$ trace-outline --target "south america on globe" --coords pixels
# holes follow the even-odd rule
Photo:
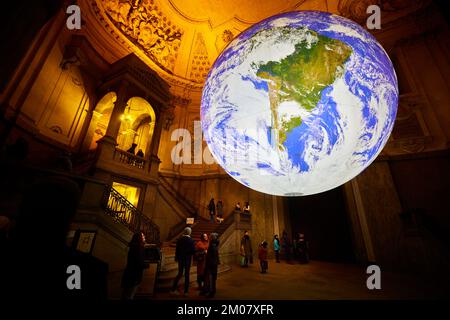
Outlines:
[[[380,153],[387,141],[394,125],[398,101],[398,88],[396,75],[389,57],[373,36],[357,24],[345,18],[328,13],[315,11],[298,11],[273,16],[254,25],[236,37],[218,57],[208,75],[203,91],[201,106],[202,129],[209,148],[215,159],[228,174],[241,183],[255,190],[269,194],[285,196],[307,195],[323,192],[342,185],[363,171]]]

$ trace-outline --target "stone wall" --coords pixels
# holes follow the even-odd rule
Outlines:
[[[376,263],[384,269],[418,273],[432,273],[445,271],[450,266],[450,257],[445,242],[438,238],[438,234],[418,221],[419,216],[409,216],[402,206],[388,161],[377,161],[357,177],[347,184],[345,189],[347,194],[350,219],[352,226],[355,254],[360,262]],[[412,181],[411,190],[417,188]]]

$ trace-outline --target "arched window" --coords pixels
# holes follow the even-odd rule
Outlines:
[[[89,150],[97,149],[97,141],[104,136],[108,127],[115,101],[116,101],[117,97],[115,92],[110,92],[101,98],[94,109],[89,131],[91,137],[90,140]]]
[[[134,97],[129,99],[124,113],[121,117],[121,125],[117,139],[118,148],[125,151],[131,150],[136,155],[140,150],[145,156],[149,152],[156,120],[156,116],[154,110],[149,103],[149,102],[142,98],[138,97]]]

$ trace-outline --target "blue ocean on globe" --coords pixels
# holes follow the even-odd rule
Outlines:
[[[238,35],[225,49],[216,60],[208,75],[203,91],[201,106],[202,130],[211,153],[224,170],[239,182],[255,190],[272,195],[289,196],[309,195],[326,191],[341,185],[358,175],[376,158],[386,144],[394,125],[398,102],[398,91],[397,78],[392,64],[386,52],[373,36],[353,21],[330,13],[314,11],[299,11],[280,14],[261,21]]]

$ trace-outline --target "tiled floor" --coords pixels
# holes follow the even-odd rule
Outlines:
[[[269,260],[269,270],[267,274],[261,274],[256,263],[245,269],[234,265],[232,271],[220,276],[217,282],[217,293],[215,299],[248,299],[289,300],[312,299],[416,299],[441,298],[450,296],[448,283],[442,279],[438,281],[427,280],[423,277],[419,277],[382,271],[381,276],[381,290],[368,290],[366,286],[367,275],[365,268],[360,266],[313,261],[306,265],[298,264],[275,263]],[[190,291],[189,297],[172,297],[167,293],[158,293],[154,299],[206,299],[199,296],[195,285]]]

